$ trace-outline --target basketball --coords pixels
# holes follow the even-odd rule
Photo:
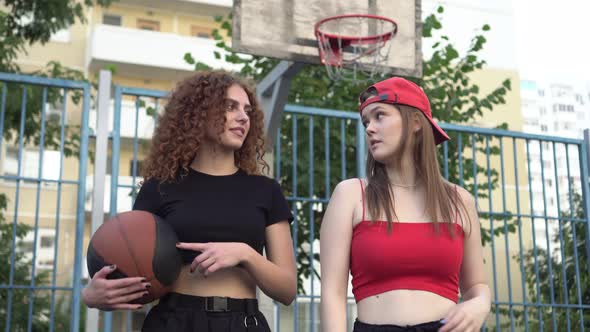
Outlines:
[[[151,302],[166,294],[179,275],[182,263],[180,254],[175,245],[178,241],[177,236],[173,230],[166,222],[156,215],[143,211],[129,211],[117,215],[103,223],[97,230],[92,237],[89,244],[87,254],[87,264],[89,273],[92,278],[102,267],[115,264],[117,269],[108,275],[107,279],[115,279],[129,277],[144,277],[152,286],[147,290],[149,294],[132,302],[142,304]]]

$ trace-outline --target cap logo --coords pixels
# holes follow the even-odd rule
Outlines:
[[[384,93],[384,94],[379,95],[380,100],[383,101],[389,101],[391,102],[396,103],[398,102],[398,98],[397,94],[393,94],[393,98],[390,99],[388,94]]]

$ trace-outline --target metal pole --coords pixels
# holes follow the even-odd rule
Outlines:
[[[107,160],[108,152],[108,134],[112,76],[110,71],[105,70],[101,70],[99,74],[98,103],[96,122],[95,160],[94,166],[91,219],[91,234],[93,234],[104,221],[104,198],[106,179]],[[86,327],[85,331],[97,331],[99,322],[99,310],[90,308],[87,310]]]

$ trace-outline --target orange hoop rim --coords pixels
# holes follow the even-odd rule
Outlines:
[[[381,41],[386,41],[395,36],[397,32],[398,26],[394,20],[382,16],[365,14],[349,14],[345,15],[339,15],[328,17],[319,21],[315,25],[315,34],[318,39],[338,39],[352,42],[355,41],[361,43],[373,43]],[[355,36],[345,36],[331,33],[321,32],[321,26],[327,22],[337,20],[343,18],[366,18],[389,22],[393,25],[393,30],[388,32],[376,35],[372,35],[363,37]]]

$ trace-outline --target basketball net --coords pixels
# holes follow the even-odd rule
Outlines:
[[[397,32],[397,25],[393,20],[375,15],[355,14],[351,15],[341,15],[327,18],[316,23],[315,34],[318,42],[320,61],[326,67],[329,77],[336,81],[340,80],[358,83],[369,81],[375,76],[384,75],[391,71],[388,61],[392,41]]]

